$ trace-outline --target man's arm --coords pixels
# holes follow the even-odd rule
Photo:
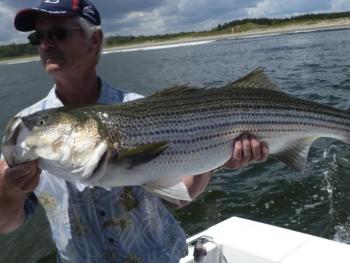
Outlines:
[[[34,191],[39,182],[40,171],[37,166],[37,160],[9,168],[4,160],[0,160],[0,235],[9,233],[15,230],[22,225],[25,219],[24,203],[28,194]]]
[[[242,167],[246,166],[253,162],[258,161],[264,161],[267,159],[269,150],[267,145],[263,142],[259,142],[254,136],[250,136],[246,138],[239,138],[234,141],[232,158],[224,164],[224,168],[225,167],[233,169],[238,169]],[[213,172],[209,172],[194,176],[188,176],[183,178],[183,181],[187,188],[191,198],[194,199],[200,195],[204,190],[208,184],[212,176]],[[190,203],[182,200],[181,203],[177,208],[180,208]]]

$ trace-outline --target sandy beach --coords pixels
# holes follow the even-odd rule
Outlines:
[[[180,39],[172,40],[161,41],[147,42],[141,44],[129,45],[121,45],[121,46],[105,48],[104,51],[108,53],[122,51],[126,51],[132,49],[139,49],[158,46],[167,45],[171,45],[191,43],[220,40],[227,39],[234,39],[268,35],[291,33],[307,32],[312,31],[327,30],[347,28],[350,28],[350,18],[343,19],[339,19],[325,20],[321,22],[307,23],[299,25],[295,25],[279,27],[264,29],[245,31],[247,32],[226,34],[204,37],[187,38],[185,37]]]
[[[117,52],[123,52],[139,50],[144,50],[166,48],[202,44],[214,41],[228,39],[236,39],[243,38],[264,36],[281,34],[294,33],[308,32],[312,31],[329,30],[341,29],[346,28],[350,28],[350,18],[338,19],[326,20],[319,22],[306,23],[298,25],[294,25],[255,30],[251,30],[239,33],[224,34],[204,37],[181,38],[172,40],[160,41],[151,41],[138,44],[129,44],[105,48],[103,52],[105,54]],[[27,57],[25,58],[18,58],[0,61],[0,64],[11,64],[22,63],[32,61],[38,61],[39,57]]]

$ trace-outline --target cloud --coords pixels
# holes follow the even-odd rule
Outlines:
[[[13,23],[13,17],[15,13],[15,9],[14,8],[9,6],[5,3],[4,3],[0,5],[0,24],[2,25],[0,28],[0,43],[4,43],[9,42],[7,41],[11,39],[13,43],[14,42],[20,39],[20,34],[14,30]]]
[[[102,16],[103,27],[107,35],[146,35],[170,33],[189,31],[208,30],[222,23],[249,17],[286,17],[299,14],[321,12],[337,12],[350,10],[350,0],[230,0],[131,0],[90,0],[96,5]],[[1,24],[0,33],[0,43],[18,41],[22,42],[26,41],[23,33],[17,33],[13,26],[13,19],[17,10],[32,6],[37,6],[41,0],[2,0],[0,10],[0,20]]]
[[[110,20],[106,19],[105,28],[114,28],[113,33],[122,35],[129,34],[137,35],[142,34],[159,34],[186,31],[206,30],[218,25],[218,24],[236,19],[238,17],[242,17],[246,14],[245,9],[256,4],[259,0],[245,0],[247,1],[235,0],[231,1],[225,0],[179,0],[177,1],[169,0],[160,1],[161,5],[155,5],[150,9],[140,11],[140,8],[123,15],[122,14]]]
[[[147,12],[154,9],[155,8],[162,6],[165,1],[166,0],[147,0],[143,1],[137,0],[130,0],[126,1],[122,0],[111,1],[107,0],[97,0],[93,1],[93,0],[92,1],[104,17],[110,18],[118,16],[129,13],[130,12]]]
[[[111,11],[108,11],[106,17],[102,9],[101,13],[104,17],[105,29],[113,35],[145,35],[171,33],[189,31],[208,30],[222,23],[249,17],[285,17],[307,13],[338,11],[350,10],[350,0],[242,0],[176,0],[154,0],[152,1],[134,1],[126,6],[121,6],[120,10],[127,12],[118,12],[111,17]],[[103,1],[97,3],[103,4]]]
[[[350,1],[348,0],[334,0],[332,1],[331,2],[331,9],[329,9],[333,12],[337,12],[349,10],[348,11],[350,10]]]
[[[307,13],[324,12],[330,9],[331,5],[331,1],[327,0],[307,0],[309,1],[301,0],[261,0],[254,8],[247,8],[247,17],[283,17],[301,14]]]

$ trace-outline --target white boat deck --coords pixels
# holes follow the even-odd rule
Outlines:
[[[188,244],[192,243],[197,239],[204,236],[209,238],[214,242],[208,242],[204,244],[208,254],[199,261],[194,261],[193,254],[194,247],[190,245],[188,256],[182,259],[179,263],[193,263],[197,262],[210,263],[350,263],[350,245],[348,245],[302,233],[249,220],[236,217],[232,217],[188,239]]]

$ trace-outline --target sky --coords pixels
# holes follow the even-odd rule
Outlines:
[[[149,35],[192,31],[209,30],[219,24],[245,18],[259,18],[263,17],[274,18],[280,18],[307,13],[334,12],[350,11],[350,0],[91,0],[100,12],[104,31],[106,36],[117,35]],[[26,42],[26,37],[28,33],[21,33],[16,31],[13,25],[13,19],[18,10],[25,8],[38,6],[41,0],[0,0],[0,44],[21,43]]]

